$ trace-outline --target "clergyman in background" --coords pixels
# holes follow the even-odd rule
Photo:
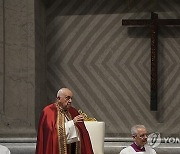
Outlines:
[[[147,138],[148,138],[147,134],[147,130],[144,125],[136,125],[131,128],[131,134],[133,138],[134,142],[129,146],[125,148],[122,150],[121,150],[120,154],[137,154],[135,153],[140,154],[156,154],[156,151],[149,146],[147,144]]]

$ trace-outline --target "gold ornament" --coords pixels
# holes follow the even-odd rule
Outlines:
[[[91,118],[87,116],[87,114],[83,112],[83,111],[79,109],[78,112],[78,113],[84,117],[84,121],[98,121],[94,118]]]

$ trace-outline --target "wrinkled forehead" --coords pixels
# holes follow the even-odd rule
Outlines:
[[[72,98],[73,94],[69,89],[64,89],[62,92],[63,94],[67,96],[71,96]]]
[[[142,134],[147,134],[147,130],[144,128],[138,128],[137,130],[137,134],[141,135]]]

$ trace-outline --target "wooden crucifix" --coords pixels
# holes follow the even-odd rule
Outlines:
[[[162,25],[180,25],[180,19],[158,19],[158,14],[152,12],[151,15],[151,19],[123,19],[122,21],[122,25],[132,26],[135,25],[144,26],[148,26],[150,27],[151,41],[151,94],[150,99],[151,97],[150,104],[150,110],[153,111],[157,111],[158,109],[158,74],[158,53],[158,27]]]

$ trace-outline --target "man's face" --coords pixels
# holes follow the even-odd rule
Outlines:
[[[72,100],[73,95],[71,91],[66,89],[65,91],[64,89],[60,97],[59,98],[59,102],[61,107],[65,110],[66,110],[71,106]]]
[[[144,128],[138,128],[137,130],[137,134],[138,135],[134,136],[134,140],[138,146],[143,147],[147,142],[147,130]]]

